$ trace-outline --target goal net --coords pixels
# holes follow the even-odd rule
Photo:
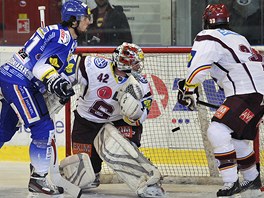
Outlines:
[[[177,103],[177,84],[178,80],[185,77],[190,48],[183,48],[169,47],[167,48],[142,48],[145,54],[144,68],[142,72],[149,81],[153,98],[153,102],[151,110],[147,120],[143,124],[142,144],[140,149],[148,159],[152,161],[160,170],[164,178],[164,182],[191,183],[219,183],[219,174],[215,164],[212,149],[206,137],[206,133],[210,120],[216,109],[200,105],[197,111],[190,111],[185,107]],[[208,77],[203,83],[199,90],[200,94],[200,100],[211,104],[220,105],[224,99],[224,94],[213,81]],[[70,137],[72,124],[74,117],[72,112],[75,108],[76,104],[76,97],[75,95],[65,109],[65,115],[66,155],[71,155],[71,142]],[[78,48],[76,53],[81,53],[84,55],[97,55],[111,57],[114,48]],[[263,123],[260,128],[259,138],[255,140],[254,148],[260,162],[260,166],[262,179],[264,182],[263,166],[262,164],[264,159],[263,150],[261,146],[264,141],[262,133]],[[110,169],[104,164],[102,171],[102,183],[120,182]],[[0,47],[0,61],[2,65],[12,54],[20,48],[14,47]],[[75,90],[78,96],[78,85]]]
[[[208,179],[212,183],[219,183],[219,174],[214,159],[212,148],[206,136],[208,126],[213,115],[216,109],[200,105],[196,111],[190,111],[185,107],[177,103],[177,84],[178,80],[185,77],[187,68],[188,56],[191,48],[181,48],[171,47],[169,48],[142,48],[145,54],[144,68],[142,73],[145,75],[149,82],[153,96],[153,101],[150,113],[147,120],[143,124],[142,144],[140,149],[148,159],[154,163],[159,169],[164,177],[164,182],[191,183],[208,183]],[[200,95],[200,100],[218,106],[222,103],[225,98],[223,93],[209,76],[199,89]],[[82,55],[94,55],[99,54],[110,58],[114,48],[78,48],[77,53],[82,53]],[[115,176],[111,170],[104,164],[102,172],[102,182],[115,182]],[[76,98],[73,97],[71,103],[66,109],[66,119],[73,121],[72,111],[76,105]],[[262,159],[262,151],[259,146],[259,141],[255,141],[255,150],[258,156]],[[66,151],[67,155],[71,154],[70,147],[70,135],[68,138]],[[71,126],[67,126],[69,135]]]

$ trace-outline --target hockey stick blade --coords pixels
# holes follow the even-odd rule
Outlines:
[[[208,107],[216,109],[220,108],[219,107],[218,105],[213,104],[198,100],[197,99],[197,104],[198,104]]]
[[[72,197],[76,198],[80,198],[82,194],[82,189],[77,186],[73,184],[61,176],[60,171],[59,173],[58,157],[57,153],[56,146],[54,139],[53,139],[51,144],[52,146],[52,153],[50,169],[50,178],[53,183],[57,186],[63,187],[64,191],[71,195]]]

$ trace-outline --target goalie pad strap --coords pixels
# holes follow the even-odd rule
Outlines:
[[[105,124],[95,138],[94,143],[95,148],[102,160],[104,160],[108,166],[110,166],[118,175],[131,189],[137,193],[141,189],[146,187],[146,186],[155,184],[159,182],[161,178],[161,174],[155,166],[141,154],[139,150],[135,147],[127,140],[123,137],[115,127],[110,124]]]
[[[70,156],[69,156],[62,160],[60,164],[60,171],[63,177],[72,183],[80,187],[81,188],[85,188],[95,180],[95,174],[89,157],[88,154],[84,153],[80,153]]]

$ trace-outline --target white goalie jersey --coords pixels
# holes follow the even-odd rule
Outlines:
[[[247,40],[242,36],[229,30],[219,29],[215,29],[213,30],[204,30],[199,33],[195,39],[191,53],[191,58],[188,65],[188,72],[186,78],[186,86],[191,89],[194,88],[205,79],[208,74],[216,81],[218,85],[224,89],[225,95],[226,97],[236,95],[251,93],[259,93],[264,94],[264,68],[263,57],[254,50],[251,47]]]
[[[87,56],[84,61],[84,64],[80,64],[80,66],[77,72],[77,79],[78,83],[81,87],[81,92],[80,90],[77,106],[77,110],[80,116],[88,120],[93,122],[102,123],[114,121],[122,119],[124,117],[121,113],[120,105],[117,98],[118,92],[122,86],[127,80],[128,78],[115,75],[112,61],[106,58]],[[142,88],[143,97],[141,100],[144,109],[140,120],[141,124],[147,117],[150,107],[152,99],[148,82],[144,77],[140,75],[137,79],[140,84]]]

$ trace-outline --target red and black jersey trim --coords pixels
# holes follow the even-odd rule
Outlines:
[[[232,48],[231,48],[222,41],[219,39],[210,35],[204,35],[202,36],[197,36],[195,40],[196,41],[198,42],[203,41],[209,40],[212,41],[219,43],[221,46],[229,51],[236,62],[241,64],[248,75],[253,87],[254,87],[255,92],[257,92],[257,90],[251,74],[249,70],[248,69],[247,65],[245,63],[241,63],[241,62],[236,54],[233,50]],[[228,75],[228,77],[229,79],[232,83],[234,87],[234,94],[236,94],[236,90],[234,81],[230,78],[232,77]],[[228,74],[228,70],[227,70],[223,70],[226,72],[227,71],[227,75]],[[214,63],[218,66],[220,65],[218,64]],[[223,67],[220,68],[223,69]]]
[[[86,79],[87,83],[87,86],[86,86],[82,95],[83,98],[86,94],[88,90],[89,84],[88,76],[85,68],[85,57],[82,56],[81,59],[80,63],[79,68],[84,79]]]

